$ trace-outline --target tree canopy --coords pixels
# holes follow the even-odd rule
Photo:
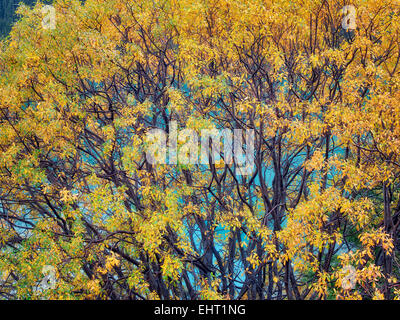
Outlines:
[[[334,0],[86,0],[55,0],[56,26],[50,29],[43,27],[43,2],[32,7],[19,6],[19,18],[8,37],[0,43],[0,297],[7,299],[399,299],[400,151],[400,35],[399,2],[395,0],[355,0],[351,2]],[[254,173],[240,176],[221,149],[218,163],[150,163],[146,157],[147,133],[154,128],[170,133],[173,121],[181,129],[248,130],[254,132]],[[356,9],[355,27],[347,28],[350,10],[342,10],[347,4]],[[186,143],[178,138],[178,149]],[[52,284],[42,282],[52,276]]]

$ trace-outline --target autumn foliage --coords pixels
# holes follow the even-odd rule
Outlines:
[[[20,18],[0,47],[0,294],[3,299],[395,299],[400,297],[399,233],[400,229],[400,3],[396,0],[239,0],[86,0],[56,0],[56,28],[43,29],[41,5],[19,7]],[[238,175],[235,168],[222,160],[215,164],[150,164],[145,157],[146,133],[155,127],[169,132],[169,122],[176,121],[180,129],[250,129],[255,131],[255,171],[251,176]],[[343,28],[344,5],[356,7],[356,29]],[[54,272],[55,283],[42,287],[44,274]]]

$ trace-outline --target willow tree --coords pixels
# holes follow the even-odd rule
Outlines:
[[[398,298],[398,237],[400,220],[399,169],[400,134],[399,1],[355,0],[351,3],[333,0],[254,1],[246,0],[103,0],[58,0],[54,3],[56,27],[46,29],[41,2],[31,9],[22,5],[17,13],[21,16],[0,48],[0,269],[2,273],[0,293],[3,298],[104,299],[317,299]],[[251,130],[254,134],[254,171],[242,176],[220,147],[219,160],[205,163],[151,163],[147,157],[148,131],[156,129],[164,131],[171,146],[171,124],[200,134],[202,130]],[[185,139],[177,139],[177,151],[185,145]]]

